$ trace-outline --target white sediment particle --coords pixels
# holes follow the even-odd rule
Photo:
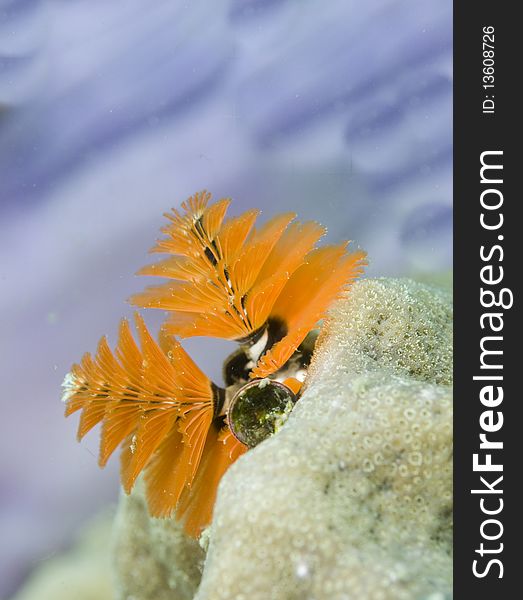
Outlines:
[[[211,534],[211,527],[207,527],[202,531],[198,541],[199,541],[199,546],[205,551],[207,551],[209,545]]]
[[[299,562],[296,568],[296,575],[299,579],[303,579],[306,578],[309,574],[309,568],[306,562]]]
[[[305,369],[299,369],[295,374],[295,378],[299,381],[303,383],[305,380],[307,373]]]

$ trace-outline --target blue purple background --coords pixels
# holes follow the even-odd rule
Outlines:
[[[119,318],[132,313],[124,299],[145,285],[132,274],[149,260],[146,254],[163,222],[162,213],[201,188],[234,198],[233,213],[260,206],[266,215],[290,209],[329,226],[328,240],[353,239],[370,253],[370,276],[435,272],[451,267],[452,6],[450,0],[221,0],[205,1],[0,0],[0,348],[2,417],[0,443],[0,596],[8,596],[41,561],[66,547],[78,526],[105,504],[115,501],[118,491],[117,459],[103,472],[96,467],[97,433],[91,433],[80,446],[74,440],[77,418],[63,420],[59,385],[71,365],[106,332],[113,343]],[[218,380],[224,343],[192,341],[186,345],[207,372]],[[151,327],[156,327],[162,315],[147,315]]]

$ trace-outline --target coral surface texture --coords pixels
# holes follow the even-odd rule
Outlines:
[[[176,521],[149,518],[140,485],[130,497],[122,497],[115,525],[114,554],[118,600],[186,600],[337,600],[443,600],[452,596],[452,389],[452,307],[450,295],[442,289],[404,279],[368,279],[355,284],[348,296],[335,303],[320,336],[304,393],[281,431],[240,458],[226,473],[220,485],[212,523],[198,542],[185,537]]]

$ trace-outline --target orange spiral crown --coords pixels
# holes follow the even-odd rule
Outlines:
[[[85,354],[80,363],[73,366],[63,383],[67,415],[82,410],[78,432],[79,440],[98,423],[102,423],[99,464],[103,467],[117,447],[121,445],[121,479],[125,492],[130,492],[139,474],[143,471],[149,509],[152,516],[167,517],[174,513],[181,519],[188,534],[195,536],[210,522],[218,484],[223,473],[247,448],[234,437],[224,420],[221,409],[225,392],[209,380],[183,349],[175,337],[210,336],[239,341],[244,349],[254,345],[267,332],[263,347],[258,349],[248,373],[249,378],[271,377],[283,368],[310,331],[316,327],[330,305],[364,271],[366,253],[362,250],[348,251],[348,242],[318,248],[314,247],[326,230],[315,222],[297,223],[293,213],[278,215],[256,230],[255,224],[259,211],[251,210],[237,217],[224,219],[230,200],[223,199],[209,205],[210,194],[204,191],[182,203],[183,214],[174,209],[166,215],[170,222],[162,231],[165,235],[151,251],[170,255],[166,259],[145,267],[138,274],[167,277],[168,283],[150,287],[130,300],[137,306],[167,310],[169,315],[160,333],[159,344],[153,339],[140,315],[135,316],[139,345],[134,340],[127,320],[122,320],[115,353],[111,351],[105,338],[100,341],[96,355]],[[298,392],[299,384],[295,379],[290,385]]]

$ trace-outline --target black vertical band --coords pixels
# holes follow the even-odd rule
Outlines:
[[[521,497],[516,490],[522,480],[523,433],[519,416],[521,392],[516,386],[516,365],[520,357],[519,343],[523,332],[518,314],[520,297],[515,288],[521,275],[521,226],[517,215],[522,204],[522,193],[514,188],[522,169],[515,164],[523,152],[514,148],[517,128],[521,129],[521,109],[515,110],[520,80],[521,34],[513,3],[479,0],[470,3],[456,0],[454,6],[454,205],[455,327],[454,506],[455,526],[454,549],[455,599],[511,598],[519,594],[520,561]]]

